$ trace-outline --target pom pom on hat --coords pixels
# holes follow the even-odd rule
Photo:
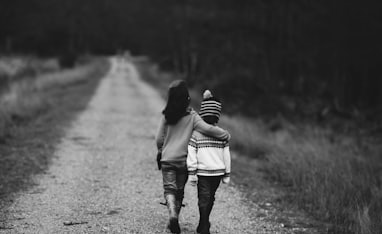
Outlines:
[[[203,99],[207,99],[213,97],[211,91],[209,90],[205,90],[203,94]]]
[[[215,98],[209,90],[205,90],[205,91],[203,94],[203,100],[201,103],[199,114],[201,117],[210,116],[216,116],[217,118],[221,118],[220,117],[222,106],[219,100]]]

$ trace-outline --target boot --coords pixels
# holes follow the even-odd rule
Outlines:
[[[176,203],[175,195],[171,194],[167,194],[169,195],[166,195],[167,206],[169,211],[169,222],[167,227],[171,232],[172,233],[181,233],[180,228],[178,220],[178,215]]]
[[[177,216],[179,217],[182,206],[183,199],[179,199],[177,200],[176,201],[176,208]]]

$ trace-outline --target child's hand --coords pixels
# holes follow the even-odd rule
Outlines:
[[[188,179],[190,183],[192,186],[196,186],[198,181],[198,179],[197,175],[189,175],[189,178]]]
[[[224,177],[223,176],[222,181],[224,184],[229,184],[230,182],[230,177]]]

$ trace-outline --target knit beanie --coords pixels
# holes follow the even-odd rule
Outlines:
[[[208,90],[206,90],[203,95],[203,100],[201,103],[199,114],[202,118],[208,116],[216,116],[219,120],[220,116],[222,107],[221,103],[217,98],[213,97],[212,93]]]

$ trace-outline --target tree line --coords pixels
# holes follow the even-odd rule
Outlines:
[[[380,69],[382,58],[382,20],[380,16],[382,2],[374,0],[364,2],[353,0],[207,0],[80,0],[1,0],[0,5],[0,52],[5,53],[34,53],[42,55],[83,54],[83,53],[108,54],[127,49],[134,54],[148,54],[165,69],[175,70],[192,85],[197,83],[201,87],[213,87],[225,101],[242,109],[266,102],[269,110],[275,112],[272,107],[279,108],[283,98],[293,98],[290,100],[307,100],[301,103],[292,102],[292,106],[302,106],[311,100],[321,100],[320,110],[329,105],[335,110],[368,110],[381,110],[382,98],[382,82]],[[263,100],[257,103],[253,100]]]

